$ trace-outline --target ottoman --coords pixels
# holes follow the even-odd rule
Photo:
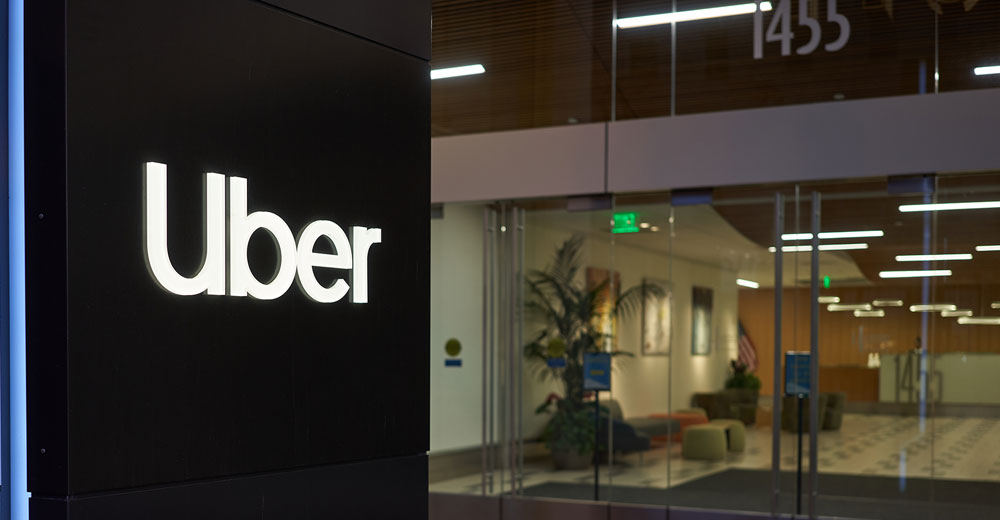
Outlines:
[[[709,460],[715,461],[724,459],[726,455],[726,434],[724,428],[711,424],[701,424],[687,427],[683,434],[682,456],[686,459]]]
[[[679,428],[675,428],[670,436],[671,442],[682,442],[684,430],[693,425],[701,424],[705,424],[709,422],[706,416],[700,413],[691,413],[677,412],[670,414],[651,414],[650,417],[665,419],[671,419],[677,422]],[[664,443],[667,439],[667,435],[654,437],[653,439]]]
[[[733,419],[715,419],[710,422],[710,425],[719,427],[723,429],[727,432],[728,440],[728,451],[741,452],[745,450],[746,437],[745,426],[741,420]]]

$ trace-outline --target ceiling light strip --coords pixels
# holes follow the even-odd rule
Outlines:
[[[941,317],[968,317],[973,316],[973,311],[969,309],[960,309],[952,311],[941,311]]]
[[[1000,245],[982,245],[974,247],[977,252],[991,252],[1000,251]]]
[[[958,323],[962,325],[1000,325],[1000,317],[958,317]]]
[[[869,311],[861,310],[855,310],[853,314],[855,317],[874,318],[881,318],[885,316],[885,311],[881,309],[876,310],[867,310]]]
[[[818,251],[856,250],[868,249],[869,245],[866,243],[848,243],[846,244],[821,244]],[[812,245],[797,245],[795,246],[783,246],[782,251],[786,253],[793,252],[808,252],[812,251]],[[772,253],[776,252],[776,248],[772,246],[767,249]]]
[[[431,70],[430,75],[432,80],[451,78],[485,73],[484,65],[478,64],[454,67]]]
[[[939,261],[962,260],[973,260],[973,255],[966,253],[961,254],[949,254],[905,255],[898,255],[894,258],[899,262],[922,261]]]
[[[955,311],[957,310],[957,306],[953,304],[921,304],[919,305],[911,305],[908,309],[912,312],[932,312]]]
[[[761,286],[759,283],[750,280],[740,279],[736,280],[737,285],[748,288],[757,289]]]
[[[820,296],[816,299],[818,303],[823,304],[840,303],[841,299],[837,296]]]
[[[952,270],[912,270],[910,271],[881,271],[879,274],[880,278],[886,279],[895,278],[910,278],[933,277],[952,276]]]
[[[1000,74],[1000,66],[982,66],[974,68],[974,74],[978,76],[996,74]]]
[[[930,204],[899,205],[899,212],[940,211],[963,210],[983,209],[1000,208],[1000,201],[979,201],[977,202],[936,203]]]
[[[877,299],[872,302],[872,306],[879,307],[902,307],[904,303],[902,300],[884,299]]]
[[[667,24],[671,23],[750,14],[757,11],[757,3],[749,3],[718,7],[641,16],[617,19],[612,23],[622,29],[642,27]],[[765,12],[771,11],[773,7],[769,1],[760,2],[760,11]]]
[[[872,311],[872,305],[870,304],[865,303],[861,304],[829,304],[826,309],[831,312],[848,311]]]

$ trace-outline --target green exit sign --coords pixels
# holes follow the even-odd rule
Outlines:
[[[612,233],[618,234],[623,233],[636,233],[640,231],[638,218],[640,216],[635,212],[626,212],[622,213],[615,213],[613,216],[613,222]]]
[[[824,276],[823,279],[823,287],[826,288],[830,288],[831,281],[829,276]]]

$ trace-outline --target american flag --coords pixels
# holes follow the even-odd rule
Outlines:
[[[738,325],[739,334],[738,341],[738,360],[747,365],[749,373],[755,371],[757,367],[757,357],[756,348],[747,334],[741,322]]]

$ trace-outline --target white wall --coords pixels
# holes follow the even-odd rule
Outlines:
[[[449,205],[445,208],[444,219],[431,219],[431,317],[430,358],[430,452],[479,446],[481,442],[482,391],[481,386],[482,341],[481,337],[482,307],[482,206]],[[457,338],[462,342],[461,367],[445,367],[445,342],[450,338]]]

